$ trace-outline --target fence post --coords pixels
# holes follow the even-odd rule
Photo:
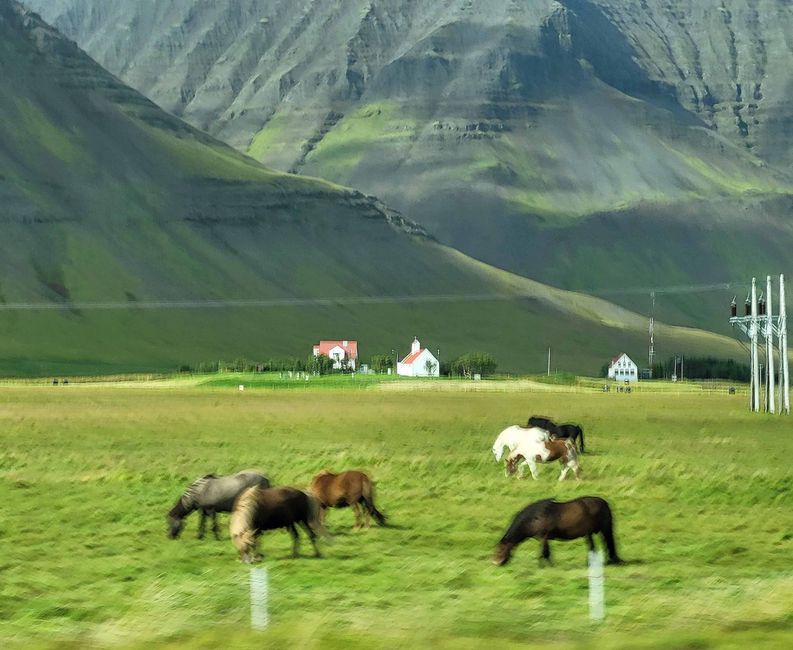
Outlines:
[[[269,625],[268,598],[268,590],[269,590],[267,569],[262,567],[253,567],[250,572],[250,590],[251,612],[251,628],[258,631],[263,630]]]
[[[588,555],[589,557],[589,603],[590,619],[593,621],[602,621],[605,616],[604,585],[604,577],[603,558],[601,553],[597,551],[590,551]]]

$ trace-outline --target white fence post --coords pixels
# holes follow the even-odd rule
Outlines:
[[[605,616],[604,583],[604,566],[602,554],[597,551],[589,551],[589,601],[590,619],[594,621],[602,621]]]
[[[251,624],[252,630],[264,630],[269,624],[268,599],[268,590],[269,590],[267,569],[260,567],[251,568],[250,575]]]

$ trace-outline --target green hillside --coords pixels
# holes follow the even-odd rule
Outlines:
[[[145,4],[114,0],[29,0],[112,71],[171,111],[273,167],[327,178],[374,195],[430,230],[439,240],[487,263],[576,292],[719,283],[793,270],[788,252],[793,246],[793,149],[791,141],[793,57],[789,43],[793,16],[788,0],[728,0],[718,3],[693,3],[688,0],[540,0],[535,2],[448,0],[322,0],[305,5],[287,0],[255,0]],[[668,321],[728,332],[724,308],[733,295],[670,295],[658,307]],[[647,309],[649,295],[609,293],[625,307]]]
[[[0,237],[0,372],[8,374],[61,374],[171,369],[182,363],[238,357],[306,356],[319,338],[358,338],[364,356],[406,347],[415,334],[447,359],[472,349],[492,352],[504,370],[541,369],[549,344],[560,369],[594,372],[614,353],[623,349],[640,357],[645,346],[646,320],[611,304],[561,291],[497,270],[435,243],[417,227],[370,197],[324,182],[272,171],[167,114],[101,68],[74,45],[16,3],[0,0]],[[701,332],[661,327],[658,350],[741,355],[735,342]],[[278,302],[259,307],[195,307],[196,302],[253,300]],[[318,304],[309,300],[337,298],[337,302]],[[173,302],[193,304],[193,308],[173,308]],[[96,309],[97,301],[113,309]]]

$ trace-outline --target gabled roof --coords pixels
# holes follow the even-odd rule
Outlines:
[[[626,353],[621,353],[611,359],[610,366],[611,366],[615,365],[623,356],[627,358],[632,363],[634,363]]]
[[[402,364],[409,365],[415,362],[419,357],[427,348],[420,348],[419,350],[411,354],[404,358],[401,362]]]
[[[321,341],[317,344],[313,346],[314,351],[328,357],[331,350],[336,347],[342,348],[347,356],[352,359],[357,359],[357,341],[348,340],[346,346],[344,345],[345,341],[341,340],[329,340],[325,341]]]

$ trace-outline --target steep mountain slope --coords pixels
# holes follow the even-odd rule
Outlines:
[[[717,282],[769,271],[792,271],[786,251],[793,245],[791,92],[793,10],[786,0],[725,0],[716,4],[683,0],[541,0],[536,2],[448,0],[315,0],[306,4],[282,0],[177,0],[153,5],[112,0],[29,0],[110,69],[172,111],[272,166],[321,176],[371,192],[429,228],[439,239],[492,264],[562,287],[581,290]],[[724,328],[723,296],[682,298],[667,301],[666,318]],[[638,307],[631,294],[614,298]]]
[[[507,369],[541,367],[545,344],[557,346],[560,369],[595,371],[614,350],[643,348],[644,319],[601,301],[556,290],[492,269],[430,240],[414,225],[362,194],[315,180],[273,172],[172,117],[104,71],[73,44],[15,2],[0,0],[0,281],[0,372],[62,373],[172,368],[179,363],[244,355],[256,358],[305,354],[319,337],[359,338],[366,356],[403,345],[416,333],[451,357],[473,348],[492,351]],[[731,340],[692,330],[660,328],[670,349],[735,354],[739,351]],[[208,300],[218,301],[225,308],[195,307]]]

